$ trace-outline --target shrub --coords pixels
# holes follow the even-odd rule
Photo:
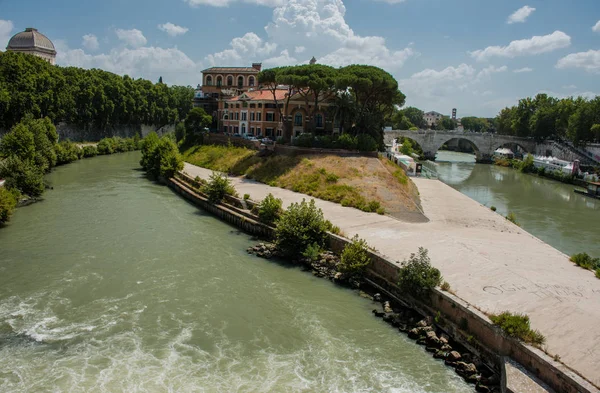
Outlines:
[[[45,187],[43,179],[44,174],[41,169],[37,167],[28,161],[24,161],[14,156],[6,159],[0,165],[0,178],[4,178],[6,181],[5,187],[18,190],[23,194],[33,197],[37,197],[43,194]]]
[[[513,314],[507,311],[497,315],[491,315],[490,318],[493,323],[501,328],[506,334],[510,336],[532,344],[541,345],[545,342],[545,338],[538,330],[531,330],[529,316],[522,314]]]
[[[326,175],[326,179],[327,183],[335,183],[339,180],[339,176],[338,176],[334,174],[330,173]]]
[[[358,142],[356,137],[352,136],[349,134],[342,134],[337,141],[339,148],[349,150],[356,150],[357,148]]]
[[[451,287],[449,283],[446,281],[444,281],[441,286],[441,290],[446,292],[450,291]]]
[[[111,138],[105,138],[101,140],[98,142],[97,147],[98,154],[102,155],[113,154],[114,150]]]
[[[0,187],[0,224],[7,222],[12,214],[17,204],[18,198],[18,191],[10,190],[4,187]]]
[[[356,139],[356,146],[359,151],[363,151],[368,152],[377,151],[378,147],[377,143],[373,137],[367,134],[359,134]]]
[[[250,195],[246,193],[245,195],[244,193],[243,199],[246,201],[250,199]]]
[[[151,168],[156,166],[154,162],[155,156],[154,152],[158,147],[160,140],[158,136],[155,132],[152,132],[142,140],[141,145],[142,157],[140,161],[140,164],[144,170],[148,171]],[[98,146],[99,154],[107,154],[100,151],[100,143]]]
[[[412,253],[408,261],[403,261],[399,273],[398,286],[404,291],[414,295],[421,295],[441,284],[442,278],[440,271],[432,266],[428,254],[428,250],[420,247],[417,254]]]
[[[595,274],[598,279],[600,279],[600,268],[598,268],[597,270],[596,268]]]
[[[154,153],[158,155],[159,169],[159,175],[167,179],[173,177],[177,171],[183,170],[183,159],[175,143],[171,138],[163,137],[160,141],[158,148]]]
[[[274,197],[272,194],[268,194],[261,202],[258,207],[258,216],[260,221],[266,224],[273,224],[280,216],[282,212],[282,200]]]
[[[318,244],[314,243],[315,244],[308,245],[306,249],[302,254],[303,257],[307,259],[311,262],[313,262],[317,261],[322,251],[321,247]]]
[[[81,150],[78,146],[71,142],[67,140],[68,141],[63,141],[56,145],[55,146],[55,150],[57,158],[57,165],[67,164],[75,161],[79,159],[80,150]]]
[[[214,204],[221,202],[226,195],[235,195],[235,190],[227,177],[216,172],[213,172],[209,180],[205,186],[204,185],[203,191],[207,196],[210,202]]]
[[[517,221],[515,214],[511,212],[510,211],[506,217],[507,220],[518,226],[520,226],[520,225]]]
[[[83,157],[87,158],[89,157],[93,157],[97,155],[98,155],[98,151],[96,147],[97,146],[89,145],[83,147]]]
[[[496,210],[498,209],[494,206],[491,206],[490,209],[494,212],[498,211]]]
[[[327,231],[330,227],[325,220],[321,209],[317,208],[313,199],[308,203],[304,200],[300,203],[293,203],[281,216],[276,225],[276,240],[278,246],[284,254],[290,257],[297,257],[303,253],[309,245],[317,244],[320,248],[326,244],[327,238]]]
[[[355,275],[362,274],[372,261],[368,253],[368,247],[367,243],[364,239],[360,239],[357,234],[351,239],[351,243],[346,245],[341,255],[341,261],[339,265],[339,270],[344,273]]]
[[[303,133],[298,136],[294,138],[293,143],[294,146],[303,147],[313,147],[314,139],[313,134],[309,133]]]
[[[571,256],[570,261],[583,268],[591,270],[595,270],[600,269],[600,258],[593,258],[586,253],[580,253]]]

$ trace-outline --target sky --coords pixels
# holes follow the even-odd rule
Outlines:
[[[60,0],[51,2],[39,0],[0,0],[0,48],[4,49],[11,36],[28,27],[35,27],[53,41],[58,52],[57,64],[100,69],[156,81],[161,75],[165,83],[196,86],[202,82],[201,71],[212,66],[249,66],[254,62],[263,62],[263,68],[306,63],[314,56],[319,63],[340,66],[351,64],[369,64],[383,68],[395,77],[407,99],[406,104],[427,111],[433,110],[450,115],[452,108],[458,108],[458,116],[495,116],[504,107],[516,104],[520,98],[545,93],[558,97],[600,95],[600,0],[104,0],[100,1]]]

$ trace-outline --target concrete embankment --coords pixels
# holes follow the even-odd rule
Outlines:
[[[529,348],[531,359],[539,358],[541,363],[550,366],[544,380],[556,380],[554,386],[561,386],[560,381],[578,380],[581,385],[580,391],[599,391],[595,386],[600,385],[600,373],[595,366],[600,360],[600,350],[596,349],[600,334],[600,281],[591,273],[575,266],[568,261],[568,257],[481,205],[440,182],[416,178],[415,183],[419,189],[424,210],[431,222],[420,224],[403,222],[389,217],[366,213],[317,199],[317,204],[324,212],[325,216],[349,236],[357,234],[378,250],[389,261],[402,261],[421,246],[428,249],[433,262],[441,271],[469,312],[479,316],[488,325],[489,321],[484,313],[497,313],[505,310],[529,314],[533,328],[541,331],[547,338],[547,351],[561,361],[555,361],[540,350]],[[260,200],[270,193],[283,200],[285,205],[300,201],[308,196],[239,178],[232,178],[233,184],[240,194],[250,194],[253,199]],[[194,177],[208,178],[212,172],[186,163],[184,171]],[[511,348],[500,345],[502,354],[510,354]],[[499,339],[493,336],[488,340],[492,343]],[[530,363],[540,374],[543,370]]]

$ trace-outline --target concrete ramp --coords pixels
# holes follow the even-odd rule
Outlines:
[[[522,365],[507,357],[503,357],[502,376],[502,393],[554,393],[554,391],[552,390],[527,371]]]

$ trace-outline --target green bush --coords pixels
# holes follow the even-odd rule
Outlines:
[[[143,139],[141,143],[141,147],[142,157],[140,161],[140,164],[144,170],[148,171],[152,168],[157,166],[154,161],[156,157],[154,153],[158,147],[160,140],[158,136],[154,131],[149,134]],[[100,147],[100,144],[97,146]]]
[[[113,154],[114,152],[113,144],[111,138],[105,138],[101,140],[98,142],[97,147],[98,154],[103,155]]]
[[[7,222],[12,214],[17,204],[19,194],[18,191],[14,191],[10,190],[5,187],[0,187],[0,224]]]
[[[299,257],[306,250],[309,245],[317,244],[320,248],[325,246],[327,239],[327,232],[329,226],[324,218],[321,209],[317,208],[313,199],[308,203],[304,200],[300,203],[293,203],[281,216],[276,225],[276,241],[278,246],[285,255],[289,257]]]
[[[357,147],[358,143],[357,138],[349,134],[342,134],[339,138],[337,142],[338,147],[342,149],[351,150],[357,150]]]
[[[142,145],[142,157],[140,164],[150,177],[157,179],[160,177],[167,178],[173,177],[175,173],[183,168],[183,159],[179,151],[175,142],[169,136],[164,136],[159,139],[157,134],[153,132],[146,137]]]
[[[450,284],[446,281],[444,281],[441,285],[441,287],[440,287],[442,291],[446,291],[447,292],[451,290],[451,288]]]
[[[57,165],[61,165],[73,162],[80,158],[80,148],[75,144],[67,140],[68,141],[63,141],[56,145],[55,144],[55,149],[57,160]]]
[[[259,204],[258,209],[258,216],[261,222],[269,225],[274,223],[280,216],[282,212],[282,200],[274,197],[272,194],[268,194],[263,201]]]
[[[246,201],[250,199],[250,195],[246,193],[245,195],[244,193],[243,199]]]
[[[571,256],[570,261],[583,268],[591,270],[595,270],[600,269],[600,258],[593,258],[586,253],[580,253]]]
[[[491,206],[490,209],[494,212],[498,211],[496,210],[498,209],[494,206]]]
[[[341,261],[339,265],[339,271],[353,275],[358,275],[363,273],[366,268],[370,265],[371,259],[368,253],[368,244],[364,239],[360,239],[356,234],[351,240],[350,244],[346,245],[341,255]]]
[[[520,225],[517,220],[515,214],[511,212],[510,211],[506,217],[507,220],[518,226],[520,226]]]
[[[88,145],[83,147],[83,157],[87,158],[96,156],[98,155],[98,151],[96,147],[97,146],[89,145]]]
[[[378,145],[374,138],[371,136],[367,134],[359,134],[356,139],[357,139],[357,149],[360,151],[370,152],[379,150],[378,149]]]
[[[595,274],[598,279],[600,279],[600,268],[598,268],[597,270],[596,268]]]
[[[222,201],[226,195],[234,195],[236,194],[235,190],[227,177],[216,172],[213,172],[209,180],[202,190],[207,196],[210,202],[214,204],[218,203]]]
[[[417,254],[412,253],[408,261],[403,261],[399,271],[398,286],[404,291],[412,295],[421,295],[434,288],[442,283],[442,277],[440,271],[432,266],[428,254],[428,250],[420,247]]]
[[[293,143],[294,146],[301,147],[309,147],[307,148],[313,147],[314,139],[314,137],[312,133],[303,133],[298,136],[294,138]]]
[[[314,243],[315,244],[308,245],[306,249],[302,254],[303,257],[307,259],[311,262],[313,262],[317,261],[322,251],[321,247],[318,244]]]
[[[498,326],[508,335],[521,340],[525,342],[537,345],[541,345],[545,342],[545,338],[538,330],[531,330],[529,316],[522,314],[514,314],[507,311],[497,315],[491,315],[490,318],[493,323]]]
[[[37,197],[43,194],[45,187],[43,179],[44,174],[40,169],[30,162],[20,160],[19,158],[13,156],[3,161],[0,165],[0,178],[4,178],[6,181],[5,187],[18,190],[21,193],[33,197]]]

